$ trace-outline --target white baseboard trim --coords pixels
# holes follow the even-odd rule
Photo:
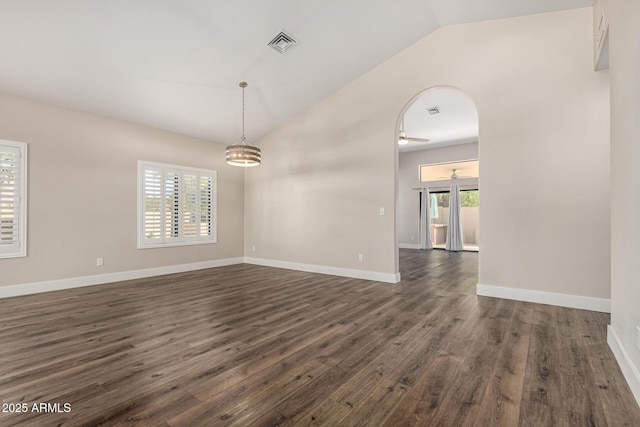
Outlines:
[[[399,248],[404,249],[415,249],[419,250],[420,249],[420,245],[418,244],[408,244],[400,243],[399,246]]]
[[[615,357],[628,384],[639,406],[640,406],[640,373],[632,361],[625,349],[612,325],[608,325],[607,332],[607,342]]]
[[[391,283],[396,283],[400,282],[400,273],[386,273],[369,271],[326,266],[310,264],[297,263],[291,262],[249,257],[245,257],[245,263],[278,268],[323,274],[376,281]]]
[[[332,275],[391,283],[400,283],[400,273],[393,274],[315,265],[246,257],[237,257],[224,259],[152,268],[87,276],[68,278],[4,286],[0,286],[0,299],[18,296],[90,286],[143,278],[225,266],[245,263],[265,266]]]
[[[224,259],[177,265],[159,267],[137,270],[78,277],[21,284],[5,286],[0,286],[0,298],[5,298],[24,295],[68,289],[116,282],[182,272],[240,264],[245,261],[242,257]]]
[[[607,313],[611,313],[611,299],[606,299],[541,291],[526,289],[510,288],[506,287],[480,284],[477,284],[477,295],[537,303],[580,309]]]

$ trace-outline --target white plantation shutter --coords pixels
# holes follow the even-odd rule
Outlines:
[[[139,166],[139,233],[138,244],[139,248],[216,242],[215,188],[216,184],[216,172],[212,171],[146,162],[140,161]]]
[[[27,148],[26,144],[9,141],[0,140],[0,258],[26,256],[26,190],[27,186],[26,161]]]
[[[175,241],[180,239],[180,183],[180,171],[170,170],[172,171],[165,171],[164,179],[165,187],[165,195],[164,193],[165,206],[164,210],[165,214],[164,218],[165,228],[164,236],[166,241],[174,240]]]
[[[162,186],[162,171],[157,168],[153,168],[149,167],[143,171],[143,186],[144,190],[143,197],[143,220],[142,218],[144,240],[160,242],[162,237],[162,216],[163,209]]]
[[[200,202],[200,236],[212,236],[212,229],[215,228],[215,223],[213,223],[214,218],[212,214],[212,207],[215,203],[212,189],[213,183],[212,177],[208,176],[201,176],[199,184]]]
[[[186,239],[193,239],[198,237],[198,224],[199,220],[198,216],[199,210],[199,200],[197,196],[197,176],[194,174],[183,174],[183,232]]]

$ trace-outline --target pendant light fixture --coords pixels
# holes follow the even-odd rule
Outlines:
[[[245,103],[244,92],[248,84],[245,82],[240,82],[239,85],[242,89],[242,137],[238,143],[226,147],[226,163],[230,165],[244,167],[253,167],[261,165],[261,152],[259,148],[250,144],[245,137],[244,115],[245,117]]]

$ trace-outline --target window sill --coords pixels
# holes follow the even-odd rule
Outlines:
[[[138,243],[137,249],[150,249],[170,247],[187,246],[201,245],[210,244],[216,244],[218,239],[211,239],[209,240],[186,241],[178,242],[172,242],[152,244],[142,244]]]

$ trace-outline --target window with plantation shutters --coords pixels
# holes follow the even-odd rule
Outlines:
[[[17,257],[26,256],[26,214],[27,164],[26,160],[27,150],[27,145],[23,143],[0,140],[0,258]]]
[[[216,171],[199,169],[140,161],[138,166],[139,184],[139,207],[138,248],[209,243],[216,243]]]

